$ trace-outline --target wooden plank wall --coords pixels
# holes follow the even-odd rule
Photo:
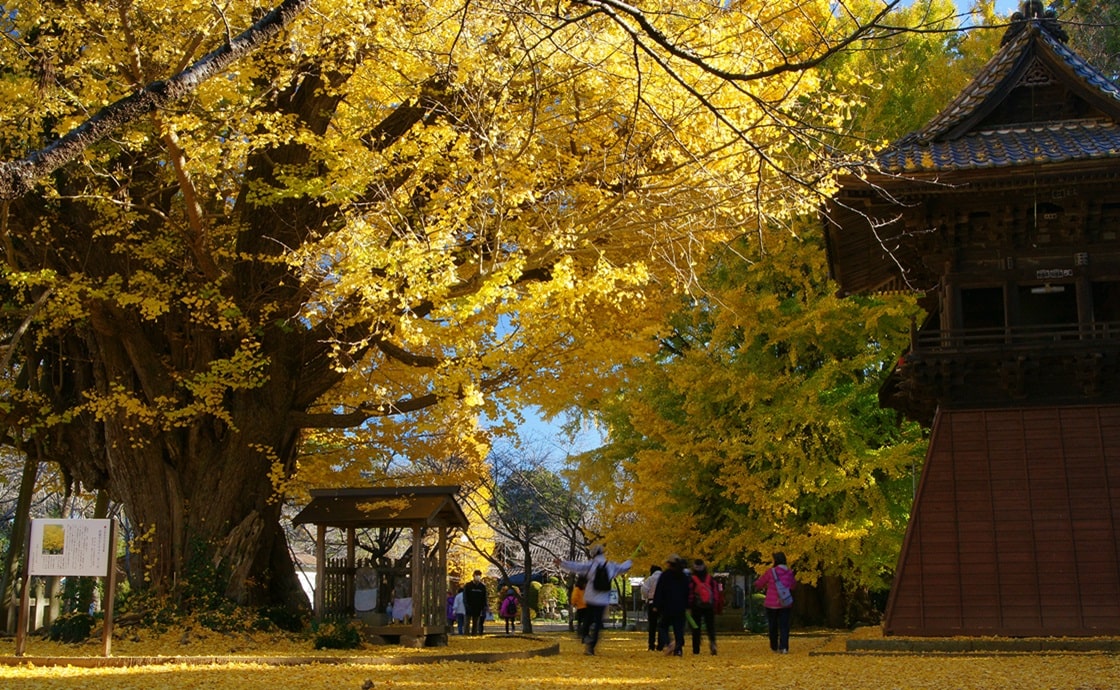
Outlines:
[[[889,600],[883,629],[887,635],[922,635],[1081,636],[1120,635],[1120,406],[1064,407],[939,411]]]

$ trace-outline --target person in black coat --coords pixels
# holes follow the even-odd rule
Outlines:
[[[483,635],[483,623],[488,603],[488,591],[481,578],[481,570],[476,570],[473,575],[473,579],[463,587],[464,603],[468,625],[468,634],[475,635]]]
[[[659,578],[655,592],[652,608],[656,610],[660,621],[660,640],[667,640],[670,626],[673,632],[673,640],[666,644],[663,651],[667,654],[681,655],[684,643],[685,617],[689,602],[690,586],[688,577],[684,570],[684,560],[674,554],[667,562],[667,566]]]

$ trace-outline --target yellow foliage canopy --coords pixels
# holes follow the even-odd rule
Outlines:
[[[638,36],[621,3],[496,3],[318,0],[275,40],[176,102],[102,140],[26,195],[0,208],[10,333],[26,327],[16,375],[6,380],[11,426],[37,435],[38,449],[88,486],[109,488],[141,531],[155,530],[144,560],[169,582],[199,542],[242,574],[267,562],[277,520],[276,493],[297,494],[304,486],[368,481],[407,470],[420,479],[454,481],[480,471],[487,442],[477,425],[529,400],[548,407],[601,388],[616,362],[650,351],[666,298],[690,286],[709,246],[810,209],[826,151],[817,134],[843,119],[849,103],[824,89],[810,68],[853,28],[824,2],[700,3],[682,0],[653,3],[647,14],[659,28]],[[0,153],[6,161],[43,148],[106,106],[188,66],[253,23],[260,3],[150,0],[108,3],[4,2],[5,41],[0,42]],[[261,539],[225,540],[236,526]]]

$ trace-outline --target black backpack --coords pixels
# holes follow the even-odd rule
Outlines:
[[[593,580],[593,586],[595,590],[602,592],[608,592],[611,588],[611,579],[609,575],[606,562],[596,566],[596,571]]]

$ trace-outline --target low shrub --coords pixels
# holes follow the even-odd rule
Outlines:
[[[308,621],[307,612],[281,606],[260,607],[257,612],[258,616],[254,624],[254,629],[265,630],[278,629],[286,632],[299,633],[305,629]]]
[[[68,643],[78,643],[83,642],[89,638],[95,622],[94,616],[86,613],[74,612],[61,616],[52,622],[49,628],[48,637],[52,641]]]
[[[318,626],[314,632],[314,649],[355,649],[362,647],[362,639],[359,627],[355,622],[327,622]]]

